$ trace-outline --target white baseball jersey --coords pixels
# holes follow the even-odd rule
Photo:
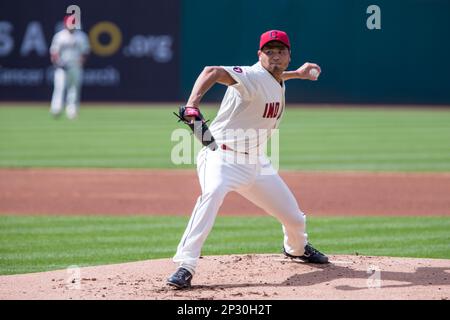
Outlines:
[[[84,32],[80,30],[75,30],[72,34],[68,29],[63,29],[54,35],[50,49],[50,54],[59,54],[59,62],[61,66],[67,66],[72,67],[81,65],[81,59],[82,55],[88,54],[90,50],[88,38]]]
[[[285,87],[284,82],[279,83],[259,62],[252,66],[240,67],[223,67],[237,83],[228,88],[221,104],[220,109],[215,119],[210,126],[210,131],[218,144],[224,144],[233,149],[239,151],[250,151],[264,145],[272,133],[272,129],[276,129],[280,122],[284,110],[285,100]]]
[[[285,106],[285,87],[283,82],[279,83],[259,62],[249,67],[223,67],[237,83],[228,87],[217,116],[209,128],[217,143],[228,148],[220,148],[213,151],[205,147],[197,155],[197,171],[202,192],[198,199],[185,232],[179,244],[173,261],[193,274],[196,268],[203,244],[212,228],[217,214],[227,194],[232,191],[237,192],[276,218],[281,222],[284,235],[283,248],[289,255],[302,256],[307,242],[307,235],[305,231],[305,215],[300,209],[295,197],[264,154],[266,141],[280,122]]]

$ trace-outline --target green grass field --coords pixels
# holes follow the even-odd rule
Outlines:
[[[24,273],[66,268],[71,265],[85,266],[172,257],[187,223],[187,217],[166,217],[162,216],[142,217],[22,217],[0,216],[0,274],[9,274]],[[310,241],[326,253],[395,256],[442,258],[450,259],[450,219],[446,217],[396,217],[320,218],[308,218],[308,228]],[[271,217],[219,217],[204,247],[203,255],[212,255],[248,253],[280,253],[282,242],[282,232],[279,223]]]
[[[402,109],[287,109],[280,131],[280,168],[290,170],[333,170],[450,172],[450,110]],[[193,168],[193,165],[175,166],[170,162],[170,152],[175,143],[170,139],[172,130],[185,127],[177,123],[172,113],[178,107],[120,108],[95,107],[83,105],[79,119],[72,121],[62,118],[55,120],[50,117],[47,107],[0,106],[0,167],[75,167],[98,168]],[[24,217],[0,216],[0,274],[11,274],[33,272],[64,268],[71,265],[83,266],[171,257],[186,225],[188,217]],[[312,243],[326,253],[423,257],[450,259],[450,217],[384,217],[338,218],[308,217],[308,230]],[[279,224],[270,217],[219,217],[203,251],[203,255],[241,253],[280,253],[282,236]],[[207,118],[213,118],[216,109],[203,109]]]
[[[301,109],[288,107],[280,129],[280,168],[291,170],[338,170],[387,171],[450,171],[450,110],[403,109]],[[172,113],[177,106],[143,108],[91,107],[83,105],[79,120],[69,121],[63,117],[57,120],[52,119],[45,107],[0,107],[0,167],[90,167],[151,168],[192,168],[192,165],[176,166],[170,161],[171,149],[178,141],[171,141],[171,134],[174,129],[187,127],[176,122]],[[204,109],[205,116],[210,119],[215,115],[216,109]]]

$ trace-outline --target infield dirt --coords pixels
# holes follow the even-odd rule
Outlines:
[[[200,194],[200,187],[194,170],[136,170],[114,169],[0,169],[0,214],[13,214],[81,215],[86,214],[126,215],[134,214],[156,215],[190,215],[197,198]],[[282,172],[281,175],[296,197],[302,210],[308,215],[338,215],[342,216],[367,215],[450,215],[450,173],[384,173],[350,172]],[[236,193],[232,192],[226,198],[219,214],[226,215],[264,215],[264,212]]]

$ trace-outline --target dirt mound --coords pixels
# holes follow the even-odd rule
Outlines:
[[[152,260],[139,262],[54,271],[48,272],[0,277],[0,299],[236,299],[448,299],[450,295],[450,260],[438,259],[421,259],[336,255],[331,257],[331,263],[324,266],[307,264],[288,259],[280,255],[253,255],[208,256],[201,259],[191,290],[174,290],[166,287],[165,280],[175,267],[170,259]]]

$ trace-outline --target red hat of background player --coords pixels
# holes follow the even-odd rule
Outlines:
[[[68,26],[68,22],[70,21],[68,21],[70,16],[66,15],[65,17],[64,15],[63,22],[64,26],[67,27]]]
[[[282,43],[288,47],[290,50],[290,43],[289,38],[286,32],[278,30],[271,30],[262,34],[260,40],[260,47],[258,48],[262,49],[268,42],[274,41],[278,41]]]
[[[75,21],[75,16],[73,15],[65,15],[63,19],[64,27],[68,28],[68,27],[72,26],[73,28]]]

